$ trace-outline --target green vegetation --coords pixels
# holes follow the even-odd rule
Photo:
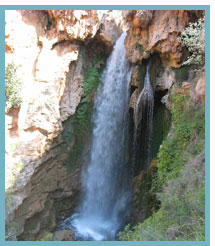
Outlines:
[[[182,67],[175,69],[177,68],[172,68],[172,70],[173,70],[175,74],[175,78],[176,82],[183,82],[188,80],[189,74],[189,70],[190,66],[182,66]]]
[[[98,55],[94,60],[91,66],[84,69],[84,88],[83,86],[84,93],[84,97],[82,97],[75,114],[67,124],[69,129],[68,134],[64,132],[64,138],[70,138],[71,134],[75,142],[71,152],[70,152],[68,161],[67,162],[67,166],[68,172],[72,172],[80,161],[85,141],[85,137],[92,127],[91,118],[93,110],[93,100],[96,89],[100,81],[100,77],[105,65],[106,58],[102,55]]]
[[[6,224],[6,228],[5,231],[6,235],[5,237],[6,241],[16,241],[16,232],[19,228],[19,226],[16,220],[11,221],[7,226]]]
[[[105,60],[103,56],[99,56],[97,57],[96,57],[91,67],[86,68],[84,71],[84,89],[83,87],[84,92],[84,96],[81,100],[77,109],[77,111],[72,120],[72,124],[74,125],[74,134],[75,136],[79,136],[81,132],[85,132],[87,129],[91,115],[93,107],[93,99],[96,88],[97,88],[100,81],[101,72],[103,71],[104,66],[105,62],[100,62]]]
[[[194,64],[199,66],[199,68],[203,69],[205,64],[205,18],[203,18],[194,23],[190,23],[188,27],[184,29],[178,39],[183,45],[187,47],[191,55],[182,65],[187,65]]]
[[[12,198],[12,194],[7,190],[5,192],[5,207],[8,208],[9,208]]]
[[[136,45],[136,50],[137,48],[141,57],[143,54],[143,50],[144,52],[143,48],[144,47],[137,42]]]
[[[205,184],[204,177],[204,144],[205,120],[204,109],[192,102],[191,98],[187,95],[177,94],[177,88],[174,88],[170,96],[170,100],[172,108],[172,126],[167,139],[165,139],[154,162],[157,163],[157,172],[152,181],[150,192],[151,196],[156,195],[156,200],[161,203],[159,210],[155,212],[147,219],[143,222],[141,222],[132,228],[128,225],[123,232],[119,233],[120,240],[133,241],[139,240],[142,241],[169,241],[173,240],[184,241],[190,241],[188,240],[199,241],[204,240],[205,234],[204,213],[205,195],[204,188]]]
[[[22,87],[22,83],[18,77],[16,72],[17,70],[17,68],[14,63],[10,63],[6,66],[5,73],[5,102],[6,112],[7,112],[13,107],[20,107],[22,100],[20,94]]]
[[[22,163],[16,162],[15,164],[14,162],[13,168],[12,166],[13,172],[14,174],[18,174],[22,172],[24,168],[24,164]]]
[[[132,34],[133,38],[137,39],[135,38],[137,37],[136,33],[134,33]]]
[[[53,235],[53,233],[48,233],[41,239],[39,240],[41,241],[52,241]]]
[[[174,127],[170,133],[172,136],[163,142],[163,146],[158,154],[158,160],[159,180],[161,185],[165,183],[168,179],[177,178],[185,162],[190,161],[191,156],[196,154],[204,150],[204,126],[205,121],[204,116],[204,108],[199,108],[191,103],[190,97],[187,95],[183,95],[179,94],[177,95],[171,95],[170,100],[172,107],[172,117],[173,127]]]
[[[156,156],[158,152],[160,147],[160,143],[162,143],[163,139],[166,139],[168,133],[171,127],[171,114],[169,110],[164,106],[166,105],[156,103],[156,100],[155,103],[154,113],[153,120],[153,130],[152,135],[151,150],[150,159],[152,159]]]

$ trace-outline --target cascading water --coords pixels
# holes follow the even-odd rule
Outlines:
[[[61,223],[61,227],[74,230],[78,240],[112,240],[116,239],[116,234],[128,217],[130,199],[131,195],[129,182],[127,150],[128,126],[129,84],[131,70],[129,62],[125,59],[125,53],[124,40],[126,35],[124,32],[116,42],[113,51],[107,62],[107,66],[102,78],[102,83],[98,89],[97,93],[97,97],[95,101],[95,113],[93,118],[94,126],[90,160],[85,171],[83,170],[82,180],[84,191],[82,202],[77,213],[68,218]]]
[[[133,151],[134,153],[138,153],[138,155],[143,156],[143,158],[139,157],[137,158],[144,159],[143,163],[147,167],[150,161],[151,139],[152,135],[153,119],[154,97],[153,89],[150,82],[149,67],[147,64],[146,69],[146,73],[144,81],[144,86],[141,92],[138,97],[136,105],[136,117],[135,121],[134,142]],[[139,144],[137,144],[137,135],[139,135]]]

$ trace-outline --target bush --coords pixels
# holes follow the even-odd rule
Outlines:
[[[199,108],[192,103],[190,97],[186,95],[172,93],[170,96],[170,100],[172,107],[171,111],[172,115],[172,119],[173,127],[169,135],[169,138],[164,141],[160,150],[157,157],[159,178],[158,179],[157,188],[162,187],[166,183],[168,179],[172,179],[177,178],[182,169],[184,164],[191,158],[189,157],[198,153],[204,149],[204,139],[205,121],[204,108]]]
[[[19,78],[18,78],[16,73],[17,69],[17,68],[14,63],[9,63],[6,68],[5,71],[5,101],[6,111],[7,113],[10,109],[11,108],[16,107],[20,107],[22,100],[20,94],[22,87],[22,83]]]
[[[53,235],[53,233],[46,233],[46,235],[41,239],[39,240],[42,241],[52,241]]]
[[[204,213],[205,209],[204,205],[205,203],[204,188],[205,184],[204,179],[204,154],[200,154],[193,160],[186,163],[185,167],[176,180],[169,180],[162,193],[158,194],[158,196],[161,201],[162,205],[161,209],[142,223],[140,223],[131,230],[128,225],[123,232],[119,233],[120,240],[131,241],[198,241],[205,241],[205,218]]]
[[[5,236],[6,234],[5,239],[7,241],[15,241],[17,240],[16,237],[17,232],[19,228],[18,222],[15,220],[12,221],[8,224],[6,225],[5,232]]]
[[[205,18],[201,19],[200,19],[195,23],[190,23],[188,27],[183,30],[181,34],[178,38],[178,41],[188,48],[188,49],[191,54],[191,56],[187,58],[187,60],[181,65],[189,65],[193,64],[194,65],[198,65],[198,67],[204,67],[205,63]]]

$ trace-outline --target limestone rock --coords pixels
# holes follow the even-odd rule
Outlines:
[[[65,121],[69,116],[74,114],[84,92],[83,91],[83,64],[83,60],[81,56],[80,56],[77,62],[73,62],[70,66],[70,68],[69,72],[67,76],[65,87],[60,101],[60,107],[61,121]]]
[[[18,137],[18,124],[19,112],[19,108],[14,108],[10,110],[5,116],[5,121],[6,135],[12,137],[10,138]]]
[[[171,110],[171,106],[169,100],[169,94],[167,94],[161,98],[161,102],[165,105],[168,110]]]
[[[175,74],[170,67],[166,66],[164,66],[160,65],[156,70],[158,71],[157,74],[151,76],[151,82],[155,91],[162,91],[169,90],[172,86],[175,80]]]
[[[127,29],[125,18],[128,11],[110,10],[56,10],[48,10],[47,12],[49,16],[51,25],[55,26],[54,30],[50,31],[50,35],[56,35],[58,40],[82,40],[91,39],[95,37],[98,32],[98,37],[104,41],[108,45],[113,45],[123,30]]]
[[[50,20],[50,25],[56,26],[55,27],[55,29],[50,31],[55,32],[55,35],[59,36],[58,37],[58,39],[62,40],[75,39],[83,40],[87,38],[91,38],[94,37],[99,27],[99,20],[100,20],[102,16],[98,15],[97,16],[97,11],[93,10],[47,10]]]
[[[144,69],[139,66],[137,64],[132,70],[131,78],[130,83],[131,86],[137,87],[141,87],[141,84],[143,87],[143,82],[144,78],[140,78],[140,69]]]
[[[198,101],[202,104],[204,105],[205,103],[205,73],[203,72],[201,72],[201,74],[197,82],[195,89],[196,94],[199,96],[199,100]]]
[[[70,230],[64,230],[60,231],[56,231],[53,236],[53,239],[51,240],[56,241],[75,241],[75,239],[74,232]]]
[[[194,102],[201,105],[205,105],[205,72],[201,70],[195,72],[194,75],[191,75],[192,81],[192,85],[193,85],[190,90],[190,95]]]
[[[115,42],[122,32],[122,31],[126,31],[128,29],[128,25],[126,21],[126,17],[129,11],[125,10],[126,11],[119,11],[115,10],[115,11],[110,10],[108,11],[107,11],[101,20],[101,23],[98,36],[105,44],[109,46],[113,46]]]
[[[129,107],[132,108],[133,108],[134,112],[134,118],[136,114],[136,105],[139,94],[140,93],[138,89],[136,89],[132,94],[130,100]]]
[[[190,89],[190,83],[188,82],[183,82],[182,85],[182,89],[178,89],[177,93],[180,94],[187,94],[188,96]]]
[[[129,15],[130,26],[129,33],[125,41],[126,48],[127,54],[127,58],[133,63],[146,59],[152,54],[156,52],[160,54],[163,62],[168,65],[174,67],[180,67],[180,64],[183,59],[184,50],[181,45],[177,40],[178,34],[186,27],[188,23],[194,21],[198,18],[202,17],[204,11],[192,11],[192,15],[190,15],[190,11],[182,10],[156,10],[152,11],[148,10],[140,10],[135,11],[131,11]]]

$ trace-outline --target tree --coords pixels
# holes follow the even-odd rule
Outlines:
[[[5,103],[6,111],[7,113],[10,109],[11,108],[16,107],[20,107],[22,100],[20,94],[22,87],[22,83],[18,77],[17,76],[16,72],[17,68],[14,63],[10,63],[6,66],[5,73]]]
[[[184,65],[197,65],[199,69],[200,68],[204,68],[205,62],[205,18],[200,18],[197,22],[193,23],[190,23],[188,27],[183,30],[181,34],[178,38],[178,40],[182,45],[186,46],[191,55],[188,57],[186,61],[181,64]]]

